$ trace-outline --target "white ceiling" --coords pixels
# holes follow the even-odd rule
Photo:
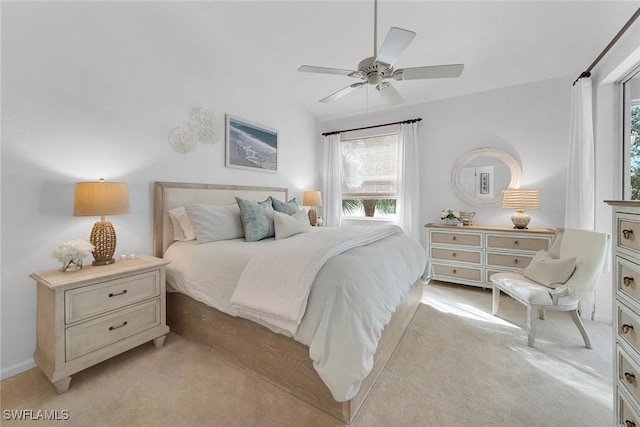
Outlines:
[[[378,7],[378,47],[391,25],[415,31],[417,35],[396,64],[396,68],[455,63],[465,63],[465,68],[461,78],[415,81],[402,81],[393,83],[408,105],[531,82],[569,76],[577,76],[585,70],[638,8],[639,1],[423,1],[380,0]],[[318,100],[358,80],[343,76],[301,73],[296,69],[303,64],[356,70],[359,61],[373,54],[373,0],[348,1],[271,1],[226,3],[222,9],[217,2],[204,4],[203,13],[216,21],[216,34],[224,34],[228,47],[240,56],[237,65],[251,63],[254,78],[264,80],[264,84],[277,85],[320,120],[362,113],[385,107],[374,90],[362,89],[330,104],[320,104]]]

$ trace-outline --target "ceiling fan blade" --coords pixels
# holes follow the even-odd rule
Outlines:
[[[376,86],[378,93],[386,100],[389,105],[397,105],[402,103],[405,101],[395,88],[391,84],[387,82],[383,82]]]
[[[442,78],[455,78],[460,76],[464,68],[464,64],[451,64],[447,65],[429,66],[398,69],[393,73],[393,78],[396,80],[429,79]]]
[[[320,100],[319,102],[326,103],[334,101],[341,98],[366,84],[365,82],[358,82],[344,88]]]
[[[382,44],[376,57],[376,62],[387,64],[391,68],[410,43],[415,37],[417,33],[396,27],[391,27],[385,39]]]
[[[356,71],[350,70],[341,69],[324,67],[311,66],[307,65],[303,65],[298,68],[299,73],[300,72],[320,73],[324,74],[343,75],[348,76],[353,73],[357,73]]]

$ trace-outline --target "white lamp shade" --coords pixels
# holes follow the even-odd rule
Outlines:
[[[502,208],[525,209],[539,209],[539,192],[535,189],[508,189],[502,191]]]
[[[303,194],[303,206],[322,206],[322,202],[321,193],[320,191],[305,191]]]

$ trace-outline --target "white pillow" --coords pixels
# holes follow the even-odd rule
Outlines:
[[[308,215],[305,210],[300,210],[293,214],[290,215],[276,211],[274,211],[274,217],[275,239],[277,240],[286,238],[298,234],[308,232],[311,230],[311,226],[309,222]]]
[[[174,240],[181,241],[186,241],[195,240],[196,238],[193,228],[193,226],[187,214],[185,207],[178,207],[168,211],[169,217],[171,221],[173,226],[174,236]]]
[[[523,275],[529,279],[548,287],[555,288],[565,283],[570,278],[574,271],[576,266],[576,257],[561,259],[554,259],[544,250],[540,250],[534,257],[526,269],[524,270]]]
[[[244,234],[240,217],[240,208],[236,205],[224,206],[216,205],[194,204],[187,204],[185,208],[193,226],[196,238],[198,244],[244,237]]]

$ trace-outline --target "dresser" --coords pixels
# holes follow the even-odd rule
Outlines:
[[[640,426],[640,392],[638,384],[640,380],[640,202],[622,201],[607,201],[613,208],[613,243],[612,247],[613,297],[614,364],[613,368],[614,400],[614,425],[627,427]]]
[[[490,226],[450,226],[442,224],[429,223],[425,225],[427,236],[427,253],[431,260],[434,270],[434,279],[442,281],[488,288],[492,288],[489,278],[494,273],[525,269],[537,251],[548,248],[555,233],[554,229],[540,228],[534,228],[523,230],[508,227]]]
[[[146,342],[153,340],[157,349],[162,346],[169,329],[166,323],[165,290],[165,267],[168,262],[158,258],[147,256],[137,256],[133,259],[117,260],[114,264],[103,266],[87,266],[76,272],[62,272],[55,270],[33,273],[29,276],[37,282],[37,340],[34,358],[39,367],[60,393],[67,391],[73,374]]]

